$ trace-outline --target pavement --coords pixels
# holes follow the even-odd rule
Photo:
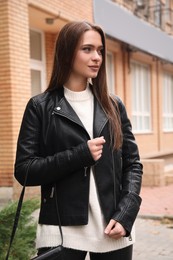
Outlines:
[[[173,260],[173,184],[161,187],[142,187],[141,193],[142,201],[141,207],[138,216],[136,220],[136,242],[134,245],[134,249],[133,260]]]
[[[133,260],[173,260],[173,222],[165,222],[161,220],[157,219],[153,219],[143,218],[138,217],[136,221],[136,242],[134,245],[133,256]]]
[[[168,185],[159,187],[142,187],[141,192],[142,202],[141,207],[139,213],[140,216],[155,218],[161,218],[165,217],[172,218],[173,220],[173,184],[170,184],[172,185]]]

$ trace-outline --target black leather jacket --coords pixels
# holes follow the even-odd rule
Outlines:
[[[88,222],[88,215],[90,167],[93,167],[94,174],[100,205],[106,222],[113,218],[122,224],[129,234],[140,207],[141,199],[139,195],[141,186],[142,170],[142,166],[139,160],[138,149],[131,130],[131,125],[127,116],[125,108],[120,99],[116,97],[118,102],[121,115],[123,135],[123,144],[121,149],[113,152],[110,142],[110,134],[108,126],[108,119],[96,99],[94,101],[94,125],[93,127],[94,137],[104,136],[106,142],[104,145],[102,156],[100,160],[95,162],[90,153],[87,142],[90,137],[76,114],[65,98],[62,89],[46,92],[30,99],[27,105],[24,115],[19,135],[17,149],[15,168],[15,177],[23,186],[26,174],[27,167],[29,167],[27,186],[32,186],[41,185],[41,207],[39,219],[39,223],[56,225],[58,224],[55,204],[55,194],[54,185],[56,182],[56,190],[61,220],[61,225],[86,225]]]

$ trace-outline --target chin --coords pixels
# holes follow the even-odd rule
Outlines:
[[[96,78],[98,74],[99,73],[97,73],[90,75],[89,78]]]

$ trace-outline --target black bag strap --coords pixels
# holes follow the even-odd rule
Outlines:
[[[17,207],[14,221],[11,235],[10,240],[9,246],[5,260],[8,260],[10,254],[10,250],[12,245],[18,224],[19,219],[22,206],[23,200],[24,197],[26,184],[29,170],[31,163],[35,160],[31,160],[28,164],[27,166],[25,179],[24,183],[23,188],[20,195]],[[63,245],[63,236],[61,224],[59,211],[58,208],[57,196],[56,189],[56,183],[55,186],[55,199],[57,214],[59,226],[59,228],[61,239],[61,245]]]

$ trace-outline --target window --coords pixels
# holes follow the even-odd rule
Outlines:
[[[171,1],[169,0],[165,0],[165,3],[163,9],[163,24],[165,25],[169,24],[167,25],[171,25],[169,26],[172,27],[172,17],[173,19],[172,12],[173,10],[171,8]]]
[[[165,22],[170,21],[171,10],[170,6],[171,6],[170,0],[165,0],[164,13],[164,18]]]
[[[44,36],[42,32],[41,31],[33,30],[34,29],[30,30],[30,58],[31,78],[31,95],[33,96],[38,94],[42,92],[45,88],[46,81],[45,76],[45,64],[44,45]]]
[[[110,93],[115,93],[115,86],[114,71],[114,57],[113,53],[109,52],[107,52],[107,62],[106,66],[107,72],[107,79],[108,89]]]
[[[162,2],[161,4],[160,0],[155,0],[155,4],[153,8],[154,10],[153,9],[154,15],[154,21],[156,26],[161,27],[162,23],[162,12],[161,14],[162,6]]]
[[[151,130],[151,106],[150,101],[150,73],[149,66],[141,64],[142,63],[132,62],[131,67],[131,73],[132,99],[132,121],[133,129],[135,132],[142,133],[150,132]]]
[[[163,130],[167,132],[172,131],[173,131],[173,75],[171,74],[166,73],[164,74],[163,89]]]

